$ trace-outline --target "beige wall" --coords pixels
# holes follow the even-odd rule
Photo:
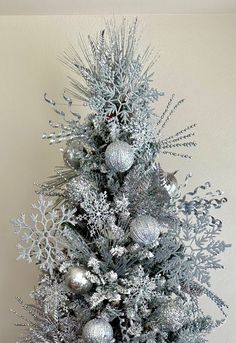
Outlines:
[[[1,162],[0,177],[1,186],[0,247],[0,342],[9,343],[15,342],[18,330],[13,327],[15,316],[9,312],[9,307],[17,308],[14,297],[19,296],[28,301],[28,295],[37,279],[37,272],[33,265],[14,261],[17,255],[15,247],[16,240],[8,220],[15,217],[22,211],[29,212],[31,203],[35,197],[33,191],[33,182],[42,181],[53,172],[53,166],[61,163],[61,157],[57,148],[49,147],[46,142],[40,139],[42,132],[49,131],[48,119],[56,120],[56,116],[43,101],[43,94],[46,90],[51,96],[59,99],[63,86],[67,84],[65,68],[57,61],[57,56],[71,43],[75,44],[77,35],[94,32],[103,27],[103,18],[90,16],[71,16],[0,17],[0,94],[1,98],[0,115]],[[169,95],[175,92],[178,98],[185,97],[186,101],[168,126],[167,133],[185,127],[189,123],[198,122],[197,134],[198,146],[193,152],[193,159],[189,161],[161,156],[160,160],[167,170],[179,169],[179,180],[190,171],[193,171],[192,187],[207,180],[211,180],[214,186],[224,190],[230,201],[218,214],[224,221],[223,238],[230,242],[236,241],[235,224],[235,205],[236,199],[235,190],[236,162],[235,158],[236,76],[236,15],[223,15],[155,16],[147,15],[140,17],[141,25],[144,29],[143,40],[144,45],[150,43],[162,55],[155,67],[156,73],[154,79],[157,88],[166,92],[166,98],[156,105],[156,112],[160,114]],[[210,337],[209,343],[234,343],[236,335],[233,324],[236,317],[235,306],[236,302],[235,287],[236,278],[235,267],[235,246],[222,257],[227,269],[214,275],[212,288],[231,305],[228,323]],[[219,317],[219,313],[213,306],[212,311]]]

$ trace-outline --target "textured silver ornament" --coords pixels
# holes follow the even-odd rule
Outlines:
[[[85,325],[82,331],[82,336],[84,343],[110,343],[113,339],[113,329],[111,325],[106,320],[102,319],[93,319],[88,322]]]
[[[109,145],[106,150],[105,153],[105,161],[107,166],[111,169],[117,172],[124,172],[130,169],[133,164],[134,160],[134,153],[132,147],[126,142],[117,140]]]
[[[80,175],[76,177],[71,179],[66,185],[65,196],[71,204],[77,206],[80,204],[84,197],[84,195],[88,193],[95,186],[90,183],[83,175]]]
[[[143,216],[139,216],[131,221],[130,228],[130,236],[133,240],[134,242],[145,246],[150,244],[157,243],[157,240],[160,234],[160,226],[156,219],[151,216],[147,215],[141,215]]]
[[[63,152],[63,158],[65,163],[71,168],[71,167],[77,169],[79,168],[81,164],[81,160],[83,157],[84,156],[83,147],[80,141],[69,141]]]
[[[182,300],[176,299],[171,299],[167,301],[160,304],[157,310],[157,320],[162,330],[167,331],[176,331],[180,329],[188,320],[186,309],[184,304]]]
[[[91,281],[87,279],[86,274],[86,270],[82,267],[77,266],[69,269],[65,276],[65,283],[71,292],[78,294],[82,294],[86,293],[91,289],[92,285]]]

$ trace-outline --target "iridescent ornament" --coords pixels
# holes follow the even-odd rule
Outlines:
[[[113,329],[111,325],[106,320],[102,319],[93,319],[88,322],[85,325],[82,331],[82,336],[84,343],[110,343],[113,339]]]
[[[160,234],[160,226],[156,219],[151,216],[147,215],[143,215],[137,217],[131,221],[130,226],[130,237],[132,238],[134,242],[144,246],[156,243]]]
[[[134,153],[132,147],[126,142],[117,140],[109,145],[106,150],[105,153],[105,160],[106,164],[108,167],[116,172],[124,172],[130,169],[133,164],[134,160]]]
[[[155,314],[156,314],[157,321],[162,330],[167,331],[174,331],[172,332],[179,330],[185,323],[188,319],[187,312],[183,301],[179,299],[168,299],[170,300],[164,302],[160,304]]]
[[[91,281],[86,277],[86,271],[83,267],[77,266],[69,269],[65,276],[65,283],[71,292],[78,294],[82,294],[86,293],[91,290],[92,285]]]
[[[83,147],[80,141],[73,141],[73,140],[69,142],[68,143],[63,152],[63,157],[65,164],[71,168],[77,169],[79,168],[81,164],[81,160],[84,156],[84,154]]]

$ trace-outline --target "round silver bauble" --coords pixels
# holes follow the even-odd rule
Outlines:
[[[105,160],[106,164],[110,169],[115,171],[116,172],[124,172],[130,169],[133,164],[134,160],[134,153],[132,147],[126,142],[117,140],[109,145],[106,150],[105,153]]]
[[[83,148],[80,141],[69,141],[63,152],[63,157],[65,164],[71,168],[77,169],[79,168],[81,164],[81,160],[84,155]]]
[[[139,216],[131,221],[130,226],[130,236],[133,240],[134,242],[144,246],[156,243],[160,234],[160,226],[156,219],[151,216],[147,215],[141,215],[143,216]]]
[[[93,319],[88,322],[87,322],[83,328],[82,332],[82,336],[84,343],[110,343],[113,339],[113,329],[109,322],[103,319]]]
[[[65,283],[69,290],[74,293],[78,294],[82,294],[86,293],[91,289],[92,285],[91,281],[87,279],[86,275],[86,271],[83,267],[77,266],[69,269],[65,276]]]
[[[92,186],[91,184],[84,176],[80,175],[73,178],[66,184],[65,195],[69,202],[75,206],[78,206],[81,202],[83,199],[84,194],[85,194],[90,190]]]
[[[158,318],[158,323],[162,330],[167,331],[174,331],[172,332],[179,330],[185,323],[187,319],[187,315],[185,307],[183,301],[175,299],[171,299],[159,305],[157,318]]]

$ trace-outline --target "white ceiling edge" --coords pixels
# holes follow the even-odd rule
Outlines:
[[[216,14],[222,14],[226,13],[231,14],[236,14],[236,0],[152,0],[0,0],[0,15],[101,15],[144,14]]]
[[[129,16],[134,15],[132,16],[151,15],[156,16],[167,15],[165,16],[176,15],[176,16],[185,15],[236,15],[236,8],[234,11],[214,12],[213,11],[205,12],[201,11],[197,12],[192,12],[188,11],[184,12],[170,12],[172,11],[164,12],[160,12],[126,11],[110,11],[112,12],[107,11],[99,12],[101,11],[94,12],[96,11],[90,12],[84,12],[73,10],[69,10],[57,11],[53,10],[49,11],[25,11],[3,12],[0,11],[0,18],[6,16],[63,16]]]

